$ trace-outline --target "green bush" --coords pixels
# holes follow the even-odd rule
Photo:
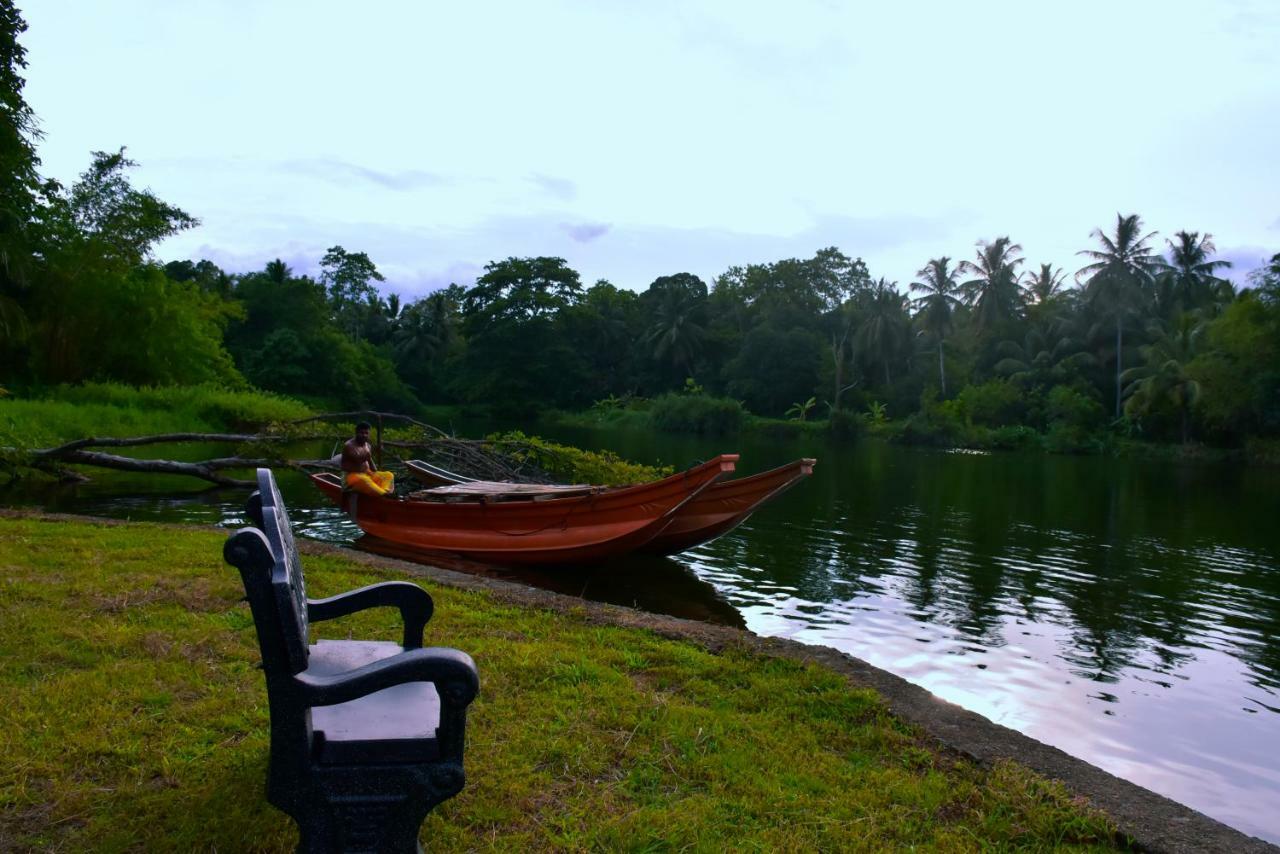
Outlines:
[[[1248,439],[1245,443],[1245,455],[1247,460],[1253,463],[1259,463],[1269,465],[1280,465],[1280,439],[1269,439],[1257,437]]]
[[[740,402],[733,399],[709,396],[668,393],[653,400],[650,409],[650,416],[655,427],[668,432],[689,432],[708,435],[723,435],[737,432],[743,427],[745,412]]]
[[[828,421],[828,431],[833,438],[845,440],[857,439],[862,436],[866,430],[866,424],[863,418],[856,413],[848,410],[838,409],[831,412]]]
[[[1105,413],[1101,404],[1091,396],[1068,386],[1060,385],[1053,387],[1047,395],[1045,409],[1046,420],[1051,429],[1055,424],[1086,430],[1091,430],[1102,426],[1105,420]]]
[[[1096,453],[1104,449],[1105,441],[1100,432],[1105,423],[1105,413],[1101,404],[1090,395],[1070,386],[1059,385],[1052,388],[1045,397],[1044,414],[1048,429],[1044,441],[1047,450],[1057,453]]]
[[[943,447],[950,447],[964,444],[967,432],[966,426],[947,409],[942,407],[932,407],[913,414],[904,421],[899,429],[890,436],[892,440],[911,445],[925,445]]]
[[[1025,413],[1026,401],[1021,390],[1004,380],[992,380],[980,385],[967,386],[959,393],[958,400],[971,423],[993,428],[1019,423]]]
[[[660,479],[673,473],[672,467],[655,467],[630,462],[609,451],[593,452],[555,443],[518,431],[490,434],[486,439],[498,445],[517,460],[530,462],[564,482],[617,485],[639,483]]]
[[[1015,449],[1039,447],[1041,439],[1039,432],[1027,425],[1008,425],[986,431],[984,447],[996,449]]]
[[[791,440],[805,435],[820,436],[826,432],[826,423],[822,421],[796,421],[748,416],[743,426],[744,430],[756,435],[776,441]]]

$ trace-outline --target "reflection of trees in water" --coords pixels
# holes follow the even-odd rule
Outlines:
[[[967,457],[889,448],[871,465],[848,466],[819,489],[797,489],[787,501],[789,525],[773,535],[748,537],[742,559],[767,570],[770,579],[815,602],[842,601],[892,590],[925,619],[952,627],[960,637],[989,647],[1003,643],[1003,626],[1010,616],[1066,627],[1070,637],[1059,654],[1080,675],[1108,682],[1130,667],[1170,674],[1195,657],[1195,648],[1212,645],[1244,661],[1262,687],[1276,688],[1280,667],[1280,581],[1275,558],[1247,550],[1233,556],[1217,555],[1206,543],[1232,542],[1245,514],[1265,526],[1265,501],[1241,507],[1229,481],[1226,489],[1204,469],[1188,471],[1131,462],[1014,455]]]

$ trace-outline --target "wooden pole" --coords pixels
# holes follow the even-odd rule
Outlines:
[[[376,463],[379,469],[382,469],[383,453],[382,437],[383,427],[383,417],[382,413],[377,413],[376,418],[376,447],[375,451],[376,459]]]

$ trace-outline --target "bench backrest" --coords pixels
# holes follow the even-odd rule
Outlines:
[[[274,562],[270,575],[270,586],[280,627],[286,663],[290,673],[299,673],[307,668],[309,628],[307,600],[304,575],[286,509],[270,469],[258,468],[257,475],[259,490],[250,498],[247,510],[254,524],[265,536]],[[272,665],[264,659],[264,667]]]

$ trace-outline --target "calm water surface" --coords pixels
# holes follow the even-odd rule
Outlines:
[[[836,647],[921,685],[941,696],[1253,834],[1280,842],[1280,499],[1280,471],[1232,465],[1192,465],[1036,455],[949,453],[868,443],[834,448],[819,442],[719,441],[542,427],[538,432],[588,447],[609,447],[635,459],[683,466],[721,451],[741,451],[743,474],[803,456],[820,458],[815,474],[727,536],[672,559],[639,559],[596,572],[506,574],[567,593],[746,627],[759,633]],[[219,491],[174,493],[171,479],[112,478],[99,485],[41,496],[49,510],[239,525],[241,495]],[[300,478],[284,477],[281,486],[301,534],[350,543],[360,534]],[[0,492],[0,503],[28,503],[33,499]]]

